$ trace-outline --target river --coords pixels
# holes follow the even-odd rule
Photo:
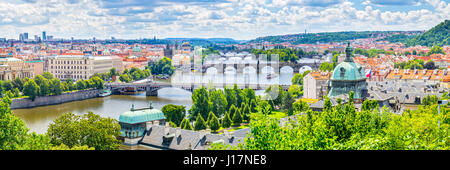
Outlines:
[[[116,119],[118,119],[121,113],[128,111],[134,103],[135,108],[139,108],[148,107],[151,100],[152,102],[152,106],[157,109],[162,109],[163,106],[167,104],[184,105],[188,109],[192,106],[191,93],[182,89],[172,88],[165,88],[158,91],[158,96],[146,96],[145,92],[134,95],[112,95],[107,97],[82,100],[60,104],[24,109],[16,109],[12,111],[16,116],[22,118],[30,130],[40,134],[46,133],[49,124],[59,116],[65,113],[71,112],[75,114],[85,114],[90,111],[103,117],[110,117]],[[271,84],[290,84],[290,81],[293,76],[293,73],[283,73],[278,77],[279,81],[264,81]],[[212,78],[211,75],[205,75],[204,79]],[[255,92],[258,94],[262,94],[264,90],[260,90]],[[260,75],[260,79],[264,79],[264,76]],[[186,79],[186,74],[182,76]],[[237,75],[237,77],[242,77],[242,75]],[[176,73],[174,77],[178,76]]]

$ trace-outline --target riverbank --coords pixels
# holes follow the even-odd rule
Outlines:
[[[51,96],[42,96],[36,97],[34,101],[28,98],[20,98],[14,99],[12,100],[11,109],[17,109],[30,108],[42,106],[53,105],[65,103],[75,101],[88,99],[98,97],[102,90],[96,89],[93,89],[89,90],[83,90],[72,92],[63,93],[59,95]]]

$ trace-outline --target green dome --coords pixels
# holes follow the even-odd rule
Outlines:
[[[139,109],[141,110],[128,111],[120,115],[119,120],[119,122],[131,124],[146,122],[157,120],[165,119],[164,113],[162,111],[155,109]]]
[[[336,66],[336,67],[333,72],[332,78],[330,79],[335,80],[352,81],[357,80],[361,80],[366,79],[364,69],[362,66],[354,62],[343,62]]]
[[[132,52],[141,52],[142,51],[140,47],[139,46],[135,46],[132,50]]]

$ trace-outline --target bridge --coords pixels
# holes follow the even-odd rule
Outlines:
[[[106,83],[105,88],[110,90],[114,93],[120,93],[127,90],[136,91],[146,91],[146,96],[158,96],[158,90],[165,88],[178,88],[193,92],[194,89],[204,87],[206,88],[211,84],[207,83],[172,83],[158,82],[150,81],[152,82],[138,83]],[[240,89],[249,88],[255,90],[263,90],[274,84],[262,84],[242,83],[219,83],[217,84],[213,84],[214,88],[232,87],[236,84]],[[283,90],[287,91],[291,85],[281,85]]]
[[[313,62],[309,61],[309,62],[302,61],[288,62],[277,62],[273,61],[255,60],[228,61],[219,61],[207,61],[201,65],[202,72],[205,73],[209,69],[216,69],[218,73],[224,73],[228,69],[234,69],[238,73],[244,73],[252,68],[256,73],[260,73],[266,69],[275,71],[273,72],[279,75],[281,68],[288,67],[292,68],[294,73],[298,73],[301,68],[306,66],[314,69],[318,69],[321,63],[314,60]]]

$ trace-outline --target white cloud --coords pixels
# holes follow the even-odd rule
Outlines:
[[[121,3],[114,3],[105,0],[97,1],[81,0],[77,1],[53,0],[49,1],[37,0],[36,2],[22,3],[0,2],[0,34],[12,38],[17,38],[19,33],[28,32],[33,35],[45,30],[49,34],[66,38],[72,37],[83,38],[107,38],[111,36],[123,38],[164,37],[229,37],[239,39],[250,39],[258,36],[288,34],[303,32],[306,28],[310,32],[362,30],[421,30],[428,29],[450,17],[450,5],[444,1],[432,0],[415,1],[413,2],[430,4],[435,10],[424,9],[405,11],[383,11],[378,8],[374,10],[373,5],[385,3],[377,0],[359,1],[351,2],[347,0],[323,0],[319,1],[301,0],[225,0],[214,3],[208,0],[199,0],[181,3],[176,0],[171,0],[165,3],[157,0],[148,0],[143,2],[135,0],[126,0],[131,2],[121,8]],[[354,3],[360,3],[366,7],[362,9],[357,9]],[[398,4],[407,2],[397,0]],[[150,1],[158,5],[149,5]]]

